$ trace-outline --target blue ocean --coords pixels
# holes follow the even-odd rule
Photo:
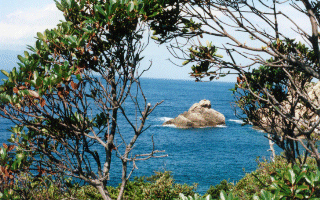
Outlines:
[[[133,153],[147,153],[151,151],[152,147],[152,142],[151,137],[153,136],[156,149],[165,151],[168,156],[163,158],[152,158],[146,161],[137,161],[136,165],[139,168],[134,171],[133,176],[149,176],[154,174],[154,171],[162,171],[166,170],[171,171],[174,178],[177,183],[185,183],[189,184],[198,183],[197,193],[203,194],[209,189],[210,185],[214,185],[225,179],[235,183],[241,179],[245,174],[257,169],[257,157],[269,159],[270,155],[268,141],[262,132],[253,129],[250,125],[242,126],[242,122],[236,118],[232,104],[233,100],[232,92],[228,90],[234,86],[234,83],[216,82],[199,82],[179,80],[152,79],[141,78],[141,85],[147,99],[152,105],[163,100],[164,102],[155,109],[148,119],[148,125],[152,126],[140,136],[135,146]],[[193,104],[198,102],[203,99],[211,100],[212,108],[224,114],[226,121],[226,125],[213,128],[187,129],[181,129],[170,126],[161,126],[165,121],[169,119],[177,116],[190,108]],[[111,178],[109,183],[114,186],[120,184],[121,171],[119,159],[115,155],[112,164]],[[6,142],[11,134],[7,129],[13,125],[11,121],[0,118],[0,143]],[[133,133],[124,129],[123,135],[130,137]],[[119,123],[125,126],[126,121],[121,117]],[[132,109],[128,103],[128,110]],[[276,149],[279,155],[280,150]],[[0,78],[4,78],[1,74]]]

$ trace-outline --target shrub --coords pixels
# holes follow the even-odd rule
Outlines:
[[[228,195],[222,190],[220,194],[220,199],[227,199],[232,200],[240,198],[241,199],[267,200],[302,199],[319,199],[320,195],[320,171],[318,170],[314,159],[308,159],[306,164],[300,167],[297,165],[292,166],[287,164],[283,158],[277,157],[276,161],[271,163],[265,162],[260,163],[258,169],[252,173],[248,174],[236,184],[234,188],[230,191]]]
[[[219,198],[220,194],[222,190],[228,192],[232,190],[234,186],[232,183],[228,183],[228,181],[227,180],[223,180],[220,182],[221,183],[214,186],[210,186],[210,188],[209,188],[204,196],[211,195],[213,199],[214,198]]]
[[[320,170],[313,171],[311,167],[306,164],[301,168],[296,165],[290,168],[290,166],[283,170],[278,169],[276,173],[271,176],[272,180],[272,184],[266,189],[278,197],[286,199],[308,199],[313,198],[320,197]]]
[[[80,184],[74,181],[70,178],[58,178],[46,173],[41,176],[32,177],[32,174],[20,174],[19,181],[14,182],[0,194],[2,195],[0,199],[35,199],[39,200],[52,199],[61,199],[70,198],[84,200],[90,199],[95,200],[102,199],[102,196],[94,186],[88,185],[80,186]],[[155,172],[155,175],[148,177],[135,177],[133,181],[128,181],[124,191],[123,200],[166,200],[178,198],[180,193],[190,196],[195,195],[196,185],[179,184],[175,182],[170,172],[166,171],[164,172]],[[121,185],[117,187],[107,186],[111,198],[116,199],[119,194]]]
[[[180,197],[174,200],[212,200],[214,199],[210,196],[212,195],[208,195],[204,197],[202,197],[197,194],[193,195],[195,196],[189,196],[191,195],[187,196],[183,195],[185,194],[180,193],[179,196]]]
[[[164,172],[155,172],[155,175],[148,177],[135,177],[133,181],[128,181],[124,191],[123,199],[126,200],[171,200],[175,198],[178,198],[180,193],[193,196],[195,193],[196,187],[197,185],[195,184],[191,186],[186,184],[179,184],[175,182],[170,171],[166,171]],[[87,199],[83,197],[89,197],[92,199],[99,199],[99,195],[97,191],[89,186],[81,187],[82,195],[80,199]],[[111,198],[115,198],[118,196],[120,189],[120,184],[118,187],[114,187],[108,186],[108,190],[110,193]]]
[[[237,183],[235,185],[231,190],[234,195],[240,197],[240,199],[252,199],[255,194],[260,195],[262,190],[267,188],[268,186],[272,184],[272,175],[280,172],[284,172],[288,168],[288,164],[286,161],[286,159],[281,156],[276,156],[274,162],[268,162],[266,159],[262,162],[258,161],[258,169],[250,173],[248,173]],[[308,158],[306,162],[308,166],[310,171],[314,171],[318,168],[314,159]],[[226,188],[225,191],[229,191]],[[289,168],[291,165],[289,163]]]
[[[147,186],[150,186],[143,189],[145,195],[144,199],[159,199],[164,200],[176,198],[178,197],[180,193],[182,193],[186,195],[194,195],[196,190],[197,184],[195,184],[192,186],[186,185],[188,184],[183,184],[183,185],[175,183],[173,178],[171,174],[172,173],[167,171],[165,172],[154,172],[157,174],[145,179],[151,183],[151,184]]]

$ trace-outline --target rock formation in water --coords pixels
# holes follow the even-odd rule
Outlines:
[[[198,103],[196,103],[190,107],[188,111],[181,114],[175,118],[165,122],[163,125],[174,125],[179,128],[192,128],[211,127],[216,127],[214,126],[225,124],[225,119],[224,115],[213,109],[211,109],[211,102],[208,100],[202,100]]]

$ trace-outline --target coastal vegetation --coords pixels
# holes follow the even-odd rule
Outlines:
[[[147,45],[147,41],[142,40],[149,20],[153,20],[167,2],[139,1],[100,1],[94,0],[68,1],[56,1],[57,8],[63,12],[65,19],[53,29],[37,34],[36,46],[28,46],[29,52],[25,51],[24,56],[18,56],[20,63],[9,73],[3,70],[3,74],[7,76],[0,88],[0,116],[9,119],[16,125],[11,130],[13,134],[9,141],[15,145],[3,146],[2,151],[4,179],[10,184],[18,180],[21,172],[36,175],[35,180],[45,174],[50,174],[56,178],[71,177],[85,182],[95,187],[100,193],[104,199],[111,199],[107,187],[112,160],[119,159],[122,164],[121,187],[117,199],[122,199],[125,187],[131,175],[133,170],[137,168],[136,161],[146,160],[151,158],[167,156],[154,148],[147,152],[136,154],[131,154],[138,137],[147,129],[145,125],[147,117],[161,102],[151,105],[144,94],[139,81],[140,76],[146,69],[138,72],[142,58],[141,54]],[[131,128],[131,132],[122,133],[121,127],[118,123],[119,114],[124,117]],[[128,112],[123,104],[130,102],[135,105],[134,118]],[[8,152],[17,152],[16,156],[13,160]],[[121,141],[116,142],[117,136]],[[104,154],[99,155],[98,151]]]
[[[191,199],[228,199],[232,200],[239,199],[315,199],[320,197],[320,174],[314,159],[307,159],[307,164],[300,169],[297,165],[288,165],[286,159],[280,156],[276,156],[275,162],[269,162],[265,160],[259,163],[257,170],[246,174],[242,179],[235,183],[231,183],[226,180],[221,181],[221,183],[210,187],[204,195],[197,194],[197,184],[191,185],[176,183],[172,176],[171,172],[166,171],[162,172],[155,172],[155,174],[149,177],[137,177],[126,184],[123,199],[129,200],[134,199],[140,200],[141,199],[149,200],[154,199],[174,199],[178,200]],[[81,185],[72,181],[68,178],[64,180],[64,184],[48,175],[42,177],[36,180],[26,174],[23,184],[21,181],[6,187],[11,188],[1,195],[3,199],[84,199],[103,199],[97,188],[90,185]],[[107,186],[111,198],[117,198],[121,190],[121,184],[117,187]]]
[[[30,46],[23,56],[18,56],[20,63],[11,72],[1,71],[7,78],[0,87],[0,116],[11,120],[16,125],[11,128],[12,135],[8,144],[4,144],[0,151],[0,196],[4,199],[234,199],[320,199],[320,155],[317,144],[319,136],[320,110],[319,93],[310,90],[315,84],[311,81],[320,79],[320,53],[319,46],[320,2],[309,0],[279,2],[274,0],[266,3],[262,1],[207,1],[135,0],[108,1],[98,0],[62,0],[55,2],[66,18],[54,28],[38,34],[35,46]],[[257,170],[247,175],[237,183],[222,182],[218,185],[210,187],[203,197],[196,193],[196,185],[176,184],[170,172],[156,172],[152,177],[142,177],[130,180],[132,173],[137,167],[136,161],[167,156],[163,151],[155,149],[154,138],[150,139],[153,147],[150,152],[134,154],[133,150],[140,135],[147,129],[146,122],[149,115],[161,102],[151,105],[144,94],[139,78],[146,69],[139,70],[142,54],[149,40],[149,30],[153,31],[151,38],[161,44],[169,44],[168,48],[173,56],[183,60],[182,66],[190,66],[192,75],[197,82],[207,78],[213,80],[233,73],[239,75],[234,89],[235,103],[242,111],[239,116],[247,124],[252,124],[266,132],[272,149],[273,142],[285,151],[281,157],[273,156],[272,162],[262,161]],[[291,17],[282,12],[283,6],[290,6],[309,20],[311,30],[305,30]],[[116,158],[121,164],[121,182],[118,187],[108,186],[111,164]],[[305,42],[297,41],[281,27],[288,22]],[[131,127],[131,132],[123,131],[117,121],[121,115]],[[134,111],[127,111],[124,105],[130,101],[134,106]],[[219,43],[221,37],[227,41]],[[202,40],[210,38],[211,42]],[[226,55],[218,54],[226,51]],[[245,64],[240,64],[241,58]]]

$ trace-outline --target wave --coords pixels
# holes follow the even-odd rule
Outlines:
[[[167,124],[169,125],[161,125],[161,126],[165,127],[178,128],[176,126],[172,124]]]
[[[166,117],[161,117],[157,119],[157,121],[161,121],[165,122],[170,120],[174,118]]]
[[[267,133],[265,131],[257,127],[253,126],[252,129],[258,131],[256,132]]]
[[[227,128],[227,126],[225,125],[218,125],[215,127],[222,128]]]
[[[208,126],[206,127],[199,127],[200,129],[211,128],[227,128],[227,126],[225,125],[218,125],[215,127]],[[177,128],[179,127],[176,127],[176,126],[172,124],[167,124],[169,125],[157,125],[155,126],[169,127],[173,128]],[[180,129],[189,129],[187,128],[179,128]]]
[[[240,124],[241,124],[245,123],[241,120],[231,119],[227,120],[233,122]]]

